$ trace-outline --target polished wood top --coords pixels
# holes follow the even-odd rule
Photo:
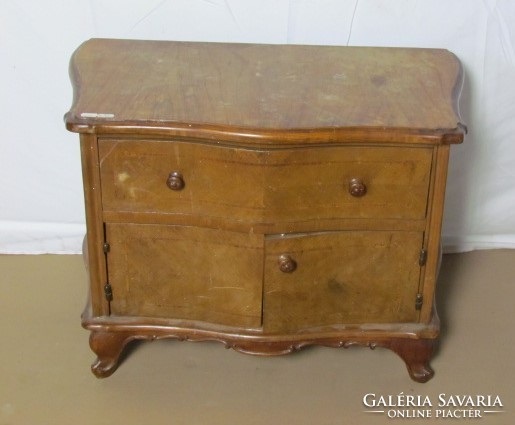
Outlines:
[[[456,57],[446,50],[426,49],[240,44],[92,39],[80,46],[71,60],[70,71],[74,89],[74,103],[64,118],[68,129],[76,132],[157,134],[167,136],[184,136],[210,139],[270,143],[372,141],[443,143],[460,143],[464,133],[456,107],[462,83],[461,66]]]

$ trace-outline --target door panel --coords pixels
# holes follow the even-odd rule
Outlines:
[[[415,308],[415,301],[419,283],[420,269],[418,262],[423,236],[421,232],[349,231],[299,235],[287,237],[269,237],[266,241],[264,301],[264,330],[271,332],[289,332],[318,326],[344,324],[417,322],[419,313]],[[280,256],[287,256],[294,262],[295,270],[290,272],[280,271]]]
[[[106,228],[110,249],[108,256],[108,273],[113,292],[112,315],[158,317],[202,321],[238,327],[261,327],[263,247],[263,236],[194,227],[129,224],[107,224]]]

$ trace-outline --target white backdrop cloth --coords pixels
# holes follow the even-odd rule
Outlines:
[[[79,44],[92,37],[297,44],[422,47],[448,48],[460,58],[465,69],[466,81],[462,98],[462,118],[469,128],[465,143],[452,148],[443,232],[444,249],[448,252],[497,247],[515,247],[515,0],[193,0],[26,0],[22,2],[5,0],[0,2],[0,124],[0,253],[79,253],[85,228],[78,136],[64,130],[62,117],[71,104],[72,92],[68,74],[69,57]]]

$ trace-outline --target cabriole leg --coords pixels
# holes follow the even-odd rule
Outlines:
[[[436,343],[436,339],[409,339],[396,339],[392,340],[388,347],[403,359],[407,367],[410,377],[415,381],[422,383],[426,382],[432,378],[434,374],[434,372],[429,363],[432,357]]]
[[[92,331],[90,335],[90,346],[97,356],[96,361],[92,364],[91,369],[97,378],[102,378],[110,376],[116,369],[119,362],[120,356],[128,342],[129,342],[133,339],[133,335],[131,333],[123,332]]]

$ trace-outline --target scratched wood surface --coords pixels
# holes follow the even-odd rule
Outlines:
[[[193,227],[117,224],[107,224],[107,235],[110,245],[108,273],[113,293],[110,312],[116,316],[157,317],[188,319],[238,327],[259,327],[261,323],[263,237],[226,231]]]
[[[460,121],[457,105],[463,78],[460,63],[448,50],[422,49],[297,46],[112,40],[93,39],[80,46],[69,64],[75,99],[65,118],[67,129],[81,133],[87,222],[91,300],[82,317],[84,326],[92,331],[90,345],[98,357],[92,368],[96,376],[107,376],[115,370],[125,345],[133,339],[177,338],[193,340],[217,340],[241,352],[265,355],[285,354],[315,343],[336,347],[352,345],[381,346],[392,349],[403,358],[413,379],[424,383],[433,375],[429,362],[440,327],[434,304],[449,144],[462,142],[466,128]],[[111,283],[113,299],[109,301],[103,292],[106,282]],[[427,252],[425,263],[420,261],[422,248]]]
[[[254,150],[167,141],[139,141],[102,139],[99,150],[104,212],[121,212],[175,214],[216,217],[258,223],[272,223],[345,218],[425,219],[432,155],[431,148],[369,147],[338,147],[273,150]],[[176,170],[184,177],[185,187],[179,191],[170,190],[166,184],[167,176]],[[366,184],[367,192],[363,197],[350,196],[349,183],[353,178],[360,178]]]
[[[84,132],[110,132],[123,130],[143,132],[152,127],[168,128],[169,133],[226,137],[232,136],[237,139],[283,136],[283,144],[299,130],[298,138],[305,142],[313,139],[330,141],[344,129],[378,129],[377,136],[392,130],[429,131],[435,135],[462,131],[458,128],[459,116],[455,107],[456,93],[461,84],[460,62],[447,50],[357,47],[237,44],[120,40],[91,39],[78,48],[71,61],[70,70],[75,92],[74,102],[65,119],[70,130]],[[367,138],[370,134],[361,130],[360,137]]]

